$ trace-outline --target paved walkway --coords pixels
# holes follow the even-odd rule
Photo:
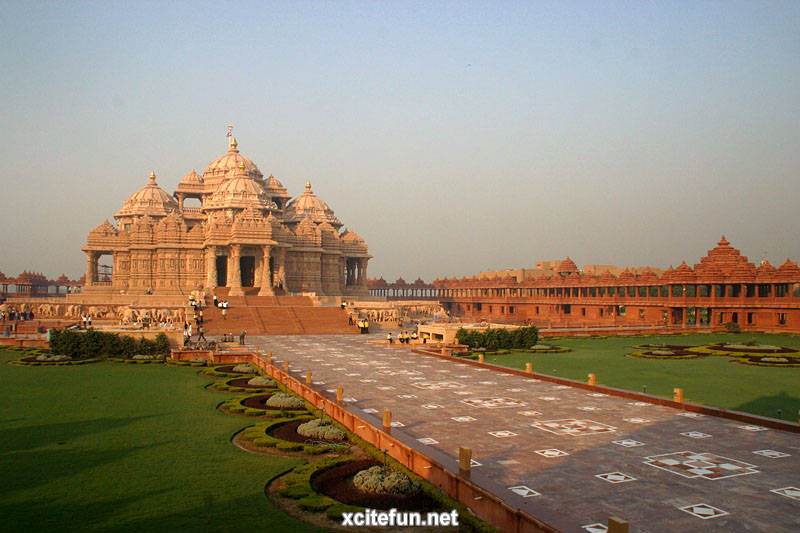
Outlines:
[[[277,360],[289,359],[291,372],[302,380],[306,371],[312,371],[315,389],[333,399],[337,384],[343,387],[347,408],[379,427],[383,408],[393,411],[393,436],[401,435],[416,448],[456,472],[459,445],[473,449],[472,481],[519,508],[565,532],[603,532],[609,515],[629,520],[632,532],[800,532],[800,435],[672,409],[466,365],[456,360],[446,360],[366,343],[367,336],[334,336],[248,337]]]

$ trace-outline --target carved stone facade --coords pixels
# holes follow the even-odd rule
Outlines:
[[[327,296],[368,296],[366,269],[370,255],[363,239],[351,231],[340,232],[342,225],[328,205],[311,191],[311,184],[307,183],[303,194],[293,200],[283,185],[271,175],[265,179],[254,163],[240,154],[234,137],[227,153],[210,163],[201,176],[193,170],[182,179],[172,197],[157,185],[154,172],[145,187],[133,194],[115,215],[116,227],[107,220],[89,233],[84,251],[87,256],[86,284],[83,292],[118,294],[183,294],[202,288],[230,287],[229,295],[242,295],[248,287],[258,288],[259,296],[309,292]],[[199,199],[200,207],[185,206],[186,199]],[[110,256],[112,265],[101,265],[103,256]]]

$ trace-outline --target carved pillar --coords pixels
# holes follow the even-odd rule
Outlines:
[[[358,284],[363,287],[367,287],[367,266],[368,258],[361,258],[358,260],[359,270],[359,275]]]
[[[233,244],[230,246],[231,254],[229,260],[228,271],[230,282],[230,289],[229,296],[243,296],[244,294],[241,283],[241,267],[240,262],[241,250],[241,246],[237,244]]]
[[[216,250],[216,246],[208,246],[206,249],[206,286],[208,289],[212,289],[217,286]]]
[[[182,213],[184,208],[184,202],[185,196],[182,192],[177,194],[178,204],[178,211]]]
[[[278,265],[277,286],[281,287],[285,290],[287,290],[286,283],[286,273],[285,269],[286,251],[285,247],[277,249]]]
[[[86,252],[87,256],[86,285],[87,287],[93,285],[96,279],[97,267],[97,257],[95,252],[90,251]]]
[[[267,245],[263,247],[263,256],[261,274],[261,287],[258,296],[269,296],[274,295],[271,280],[272,282],[270,267],[270,263],[271,247]]]

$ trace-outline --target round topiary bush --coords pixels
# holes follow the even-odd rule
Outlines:
[[[36,357],[36,361],[49,362],[53,362],[70,361],[72,358],[66,355],[57,355],[45,354],[41,354]]]
[[[253,374],[257,371],[252,365],[246,364],[240,364],[233,367],[233,372],[244,374]]]
[[[266,376],[258,376],[250,379],[247,383],[248,385],[262,387],[268,387],[274,385],[272,379]]]
[[[301,399],[292,395],[285,393],[276,393],[269,398],[266,402],[266,406],[285,409],[304,409],[305,405]]]
[[[344,439],[346,435],[343,431],[333,426],[331,421],[326,419],[314,419],[298,426],[296,430],[298,434],[305,437],[326,440],[339,441]]]
[[[353,479],[353,483],[356,488],[362,491],[374,494],[387,494],[407,496],[413,495],[419,492],[420,488],[419,484],[410,480],[405,474],[380,466],[374,466],[356,473]]]

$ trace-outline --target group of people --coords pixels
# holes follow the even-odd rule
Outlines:
[[[92,320],[93,318],[91,314],[86,313],[86,314],[82,313],[81,316],[81,329],[88,329],[92,327]]]
[[[187,321],[184,324],[184,346],[186,346],[191,339],[192,335],[193,335],[192,324]],[[198,338],[198,342],[201,340],[207,340],[204,335],[204,328],[202,322],[198,322],[197,325]]]
[[[407,331],[403,331],[398,334],[397,338],[400,343],[410,344],[410,342],[418,340],[418,335],[416,331],[413,331],[410,335]],[[391,332],[387,334],[387,339],[389,344],[393,344],[394,340],[392,333]]]
[[[0,310],[0,321],[15,321],[20,320],[25,321],[34,319],[34,315],[33,311],[18,311],[14,309],[11,309],[6,312]]]
[[[361,334],[368,334],[369,332],[369,321],[367,320],[363,320],[359,319],[357,323],[358,326]]]
[[[226,315],[228,307],[228,302],[226,299],[225,301],[219,300],[217,295],[214,295],[213,298],[214,306],[221,310],[222,319],[226,319]]]

